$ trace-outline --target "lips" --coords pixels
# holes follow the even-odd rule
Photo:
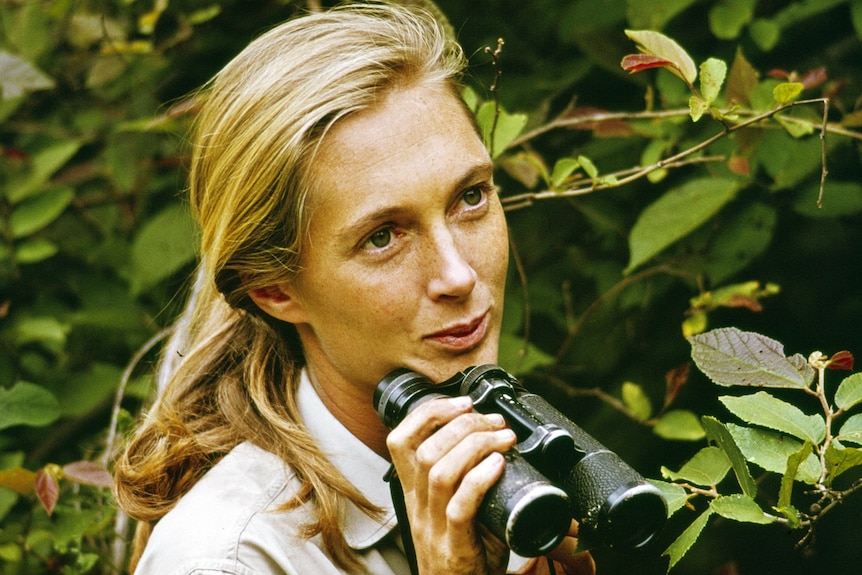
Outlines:
[[[468,322],[460,323],[426,336],[426,340],[452,351],[460,352],[467,351],[477,346],[484,339],[488,325],[488,312]]]

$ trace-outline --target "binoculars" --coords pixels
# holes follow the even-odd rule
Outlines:
[[[667,505],[661,492],[613,453],[538,395],[526,391],[511,374],[495,364],[470,367],[438,385],[419,373],[403,369],[395,370],[381,380],[374,391],[374,406],[386,427],[393,428],[415,407],[428,400],[441,397],[471,396],[476,412],[501,414],[515,433],[518,441],[512,450],[504,454],[507,461],[503,474],[483,499],[479,512],[479,521],[518,555],[527,557],[543,555],[558,545],[566,535],[573,517],[579,524],[579,540],[588,546],[597,543],[619,549],[635,549],[643,547],[660,531],[667,517]]]

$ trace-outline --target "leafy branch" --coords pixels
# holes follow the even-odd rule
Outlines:
[[[667,494],[671,515],[690,504],[691,497],[706,496],[711,500],[708,507],[664,552],[670,559],[669,570],[679,561],[696,541],[713,513],[735,521],[763,524],[780,524],[803,533],[797,544],[801,547],[813,541],[817,523],[830,511],[862,488],[862,481],[856,480],[848,487],[836,487],[835,480],[849,471],[862,468],[862,449],[844,444],[862,445],[862,413],[851,416],[835,431],[836,420],[862,403],[862,372],[843,379],[830,397],[826,384],[826,370],[853,370],[853,356],[847,350],[828,356],[815,351],[807,359],[798,354],[786,357],[780,343],[765,336],[732,328],[722,328],[688,338],[692,346],[692,358],[700,370],[717,385],[763,388],[759,392],[738,396],[726,395],[718,398],[726,408],[746,424],[723,423],[714,417],[702,417],[702,423],[709,443],[677,471],[662,467],[662,474],[668,482],[656,482]],[[765,511],[757,501],[759,489],[750,472],[749,463],[781,477],[779,492],[769,500],[778,502]],[[801,391],[816,398],[823,414],[809,415],[766,390],[787,389]],[[812,485],[803,495],[816,497],[804,513],[792,502],[795,482]],[[722,493],[718,488],[731,469],[741,493]]]

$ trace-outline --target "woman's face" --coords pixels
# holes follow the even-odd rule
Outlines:
[[[311,175],[315,186],[308,200],[309,228],[301,259],[302,270],[294,280],[279,287],[286,296],[282,319],[296,324],[310,368],[319,382],[336,379],[368,390],[393,368],[408,367],[439,381],[471,365],[496,362],[508,255],[507,230],[502,208],[492,182],[492,163],[458,98],[444,87],[419,86],[392,91],[378,106],[341,120],[325,138]]]

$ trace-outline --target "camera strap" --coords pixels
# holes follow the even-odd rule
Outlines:
[[[403,488],[394,466],[392,464],[383,479],[389,483],[390,491],[401,535],[405,555],[412,575],[418,575],[418,567],[416,555],[409,523],[404,495]]]

